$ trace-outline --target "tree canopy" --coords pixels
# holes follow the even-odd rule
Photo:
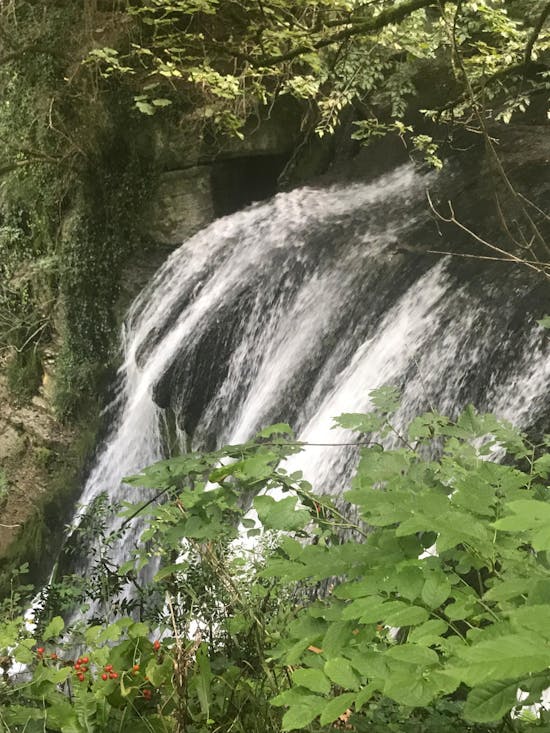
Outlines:
[[[442,122],[480,128],[479,112],[486,118],[508,122],[514,112],[525,112],[535,96],[547,94],[550,30],[547,25],[550,5],[546,0],[460,0],[454,3],[437,0],[302,0],[290,3],[279,0],[245,0],[221,3],[216,0],[144,0],[122,4],[110,19],[124,28],[125,42],[111,47],[98,45],[90,50],[87,61],[96,61],[103,77],[121,73],[133,77],[135,106],[148,115],[178,99],[185,99],[196,116],[238,133],[244,120],[260,105],[269,105],[280,94],[290,94],[306,102],[319,136],[334,130],[345,107],[353,105],[362,112],[356,135],[364,138],[390,128],[401,131],[408,104],[429,81],[431,108],[423,111],[426,117]]]

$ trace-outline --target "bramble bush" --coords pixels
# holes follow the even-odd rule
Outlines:
[[[114,567],[106,549],[100,560],[112,580],[113,596],[99,598],[97,588],[88,599],[88,619],[66,625],[60,616],[38,612],[35,628],[22,618],[20,598],[6,600],[0,627],[0,663],[5,673],[0,688],[0,730],[13,732],[58,731],[65,733],[121,731],[250,732],[345,730],[420,733],[447,731],[550,730],[550,721],[540,704],[543,691],[550,686],[550,496],[550,435],[535,443],[508,424],[468,407],[455,421],[433,412],[415,418],[404,433],[390,422],[398,400],[390,387],[373,393],[373,413],[340,415],[336,426],[358,432],[359,464],[343,501],[315,493],[300,473],[288,474],[284,458],[303,449],[287,425],[274,425],[243,445],[167,459],[128,479],[129,484],[151,490],[151,498],[121,511],[126,528],[139,516],[146,518],[141,542],[126,565]],[[111,616],[124,597],[127,616]],[[377,443],[392,432],[393,448]],[[496,450],[507,455],[498,463],[490,460]]]

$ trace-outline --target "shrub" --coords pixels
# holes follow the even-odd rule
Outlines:
[[[10,731],[245,731],[330,730],[339,725],[357,731],[399,730],[404,732],[518,730],[544,723],[544,711],[535,715],[519,708],[519,689],[523,706],[540,703],[542,691],[550,685],[548,619],[550,582],[549,439],[537,446],[509,425],[469,408],[455,421],[431,412],[416,418],[404,433],[391,424],[389,416],[396,405],[394,392],[386,388],[373,395],[374,411],[368,415],[342,415],[337,425],[358,432],[359,464],[345,503],[315,493],[299,473],[288,475],[283,459],[303,448],[285,424],[266,429],[248,443],[205,454],[189,454],[164,461],[127,480],[153,492],[150,500],[122,510],[123,525],[95,557],[94,573],[102,570],[108,581],[83,598],[93,615],[66,630],[59,616],[31,633],[19,619],[5,621],[0,631],[2,658],[28,665],[29,682],[5,682],[0,717]],[[109,549],[139,515],[147,518],[139,547],[123,567],[115,567]],[[495,447],[508,451],[509,466],[488,461]],[[110,619],[110,609],[123,603],[128,616]],[[391,432],[396,443],[391,450],[372,440],[382,440]],[[251,501],[258,519],[250,516]]]

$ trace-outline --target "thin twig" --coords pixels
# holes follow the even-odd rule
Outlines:
[[[478,235],[457,219],[451,201],[447,201],[449,208],[450,216],[446,217],[441,214],[436,208],[432,201],[429,191],[426,192],[430,208],[436,217],[441,221],[455,225],[470,236],[476,241],[501,255],[506,260],[523,265],[541,274],[550,279],[550,273],[545,270],[549,266],[536,260],[536,265],[531,261],[522,259],[512,253],[502,249]]]
[[[518,264],[516,262],[508,257],[494,257],[482,255],[463,253],[459,253],[441,250],[426,250],[426,253],[431,254],[436,254],[473,259],[493,261],[504,262]],[[550,268],[550,263],[540,263],[537,261],[522,260],[524,263],[536,265],[540,265],[545,268]]]
[[[547,252],[550,252],[550,248],[530,214],[522,204],[519,195],[504,168],[488,130],[487,123],[478,103],[458,44],[457,35],[458,18],[462,10],[463,0],[458,0],[450,33],[450,39],[452,44],[453,54],[461,73],[472,107],[473,112],[477,120],[488,150],[498,173],[505,186],[516,201],[520,210],[542,248]],[[532,265],[526,265],[535,269]],[[522,260],[516,258],[518,262]]]

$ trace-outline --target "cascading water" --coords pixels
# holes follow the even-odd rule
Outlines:
[[[429,408],[452,414],[469,402],[527,427],[548,419],[550,358],[547,339],[534,320],[549,309],[539,282],[509,264],[484,266],[449,257],[442,259],[421,252],[432,241],[440,246],[439,236],[425,209],[426,178],[405,166],[371,184],[357,183],[325,188],[302,188],[213,223],[174,252],[135,301],[127,317],[123,337],[124,356],[111,431],[88,478],[81,500],[83,507],[104,491],[115,501],[140,498],[120,480],[166,454],[166,423],[174,425],[179,451],[187,445],[211,448],[247,440],[261,427],[280,420],[292,423],[301,439],[316,444],[346,441],[331,429],[332,418],[343,412],[365,412],[370,390],[387,382],[402,388],[403,400],[397,419],[403,422]],[[339,492],[354,461],[353,448],[313,445],[293,459],[317,488]]]

